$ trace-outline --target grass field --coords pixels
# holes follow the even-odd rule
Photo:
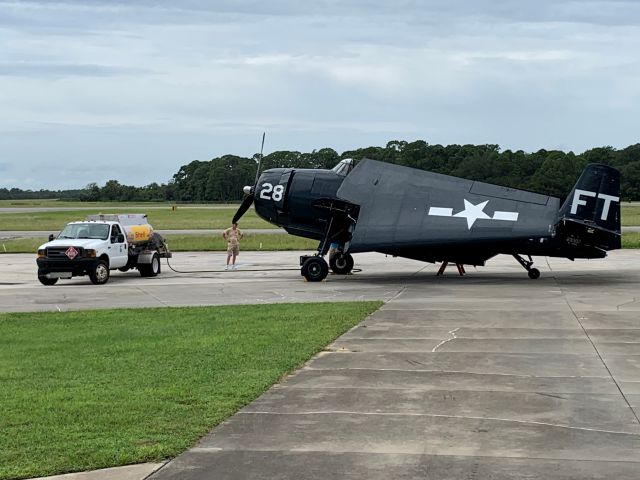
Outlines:
[[[13,213],[0,213],[0,231],[7,230],[43,230],[60,231],[69,221],[84,220],[89,214],[108,213],[146,213],[150,224],[157,229],[219,229],[229,227],[233,216],[235,212],[235,208],[199,208],[179,206],[174,212],[171,208],[128,211],[126,207],[110,208],[98,208],[94,210],[60,211]],[[240,222],[240,228],[275,228],[275,227],[256,216],[255,210],[249,209],[242,218]]]
[[[640,205],[627,205],[623,204],[621,207],[621,224],[624,226],[640,226]]]
[[[273,305],[193,308],[135,309],[83,312],[0,314],[0,479],[32,477],[164,459],[179,454],[214,426],[254,399],[286,373],[292,371],[333,340],[380,306],[381,302],[351,302],[296,305],[289,304]]]
[[[640,248],[640,232],[629,232],[623,234],[622,239],[622,248],[632,248],[636,249]]]
[[[270,251],[301,250],[315,250],[318,246],[318,241],[284,234],[246,234],[241,243],[241,249],[245,251],[259,250]],[[166,240],[172,252],[221,252],[227,249],[226,243],[220,238],[207,235],[165,235]],[[19,238],[4,240],[0,240],[0,256],[4,253],[31,253],[35,254],[39,246],[46,242],[48,238]],[[640,248],[640,232],[627,232],[622,235],[622,248]]]
[[[23,200],[0,200],[0,208],[59,208],[82,207],[109,208],[118,208],[134,206],[157,208],[170,208],[172,205],[193,207],[222,208],[237,208],[240,202],[233,204],[223,203],[219,204],[211,203],[187,203],[165,202],[92,202],[68,201],[53,199],[27,199]]]
[[[318,241],[303,238],[285,234],[247,234],[241,243],[241,250],[246,251],[261,251],[315,250],[318,245]],[[171,251],[175,252],[194,251],[226,251],[226,244],[221,238],[204,235],[165,235]],[[44,238],[25,238],[0,240],[0,255],[4,253],[35,253],[38,247],[48,240]],[[622,248],[640,248],[640,232],[628,232],[623,234],[622,241]]]
[[[139,206],[130,210],[126,204],[119,204],[108,206],[104,203],[97,206],[94,210],[58,211],[14,213],[0,213],[0,231],[23,230],[35,231],[44,230],[59,231],[66,223],[76,220],[83,220],[88,214],[107,213],[146,213],[151,224],[157,229],[219,229],[228,227],[237,206],[233,205],[203,206],[180,206],[173,212],[168,204],[165,208],[147,208]],[[622,205],[622,225],[627,226],[640,225],[640,205]],[[249,209],[242,218],[240,222],[240,228],[274,228],[274,226],[257,217],[254,209]]]
[[[257,250],[274,251],[305,250],[315,250],[318,245],[318,241],[285,234],[246,234],[241,243],[241,249],[245,251]],[[193,251],[227,251],[226,243],[221,237],[206,235],[166,235],[165,237],[169,245],[170,250],[174,252]],[[23,238],[0,240],[0,254],[7,253],[36,253],[38,247],[49,240],[45,237],[37,238]]]

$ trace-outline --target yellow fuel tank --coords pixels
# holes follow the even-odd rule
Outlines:
[[[127,242],[131,244],[137,244],[144,243],[149,241],[153,232],[153,228],[148,224],[144,225],[129,225],[123,226],[126,233]]]

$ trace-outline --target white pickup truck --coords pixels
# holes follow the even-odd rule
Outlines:
[[[39,247],[37,260],[39,281],[44,285],[54,285],[61,278],[88,275],[92,283],[97,285],[104,284],[109,280],[111,270],[127,271],[132,268],[137,268],[143,277],[153,277],[161,273],[160,258],[168,258],[172,256],[165,241],[159,234],[155,233],[144,214],[102,214],[88,216],[86,220],[68,223],[55,239],[51,235],[49,242]]]

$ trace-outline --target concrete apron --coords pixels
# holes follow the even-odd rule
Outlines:
[[[339,478],[396,479],[640,479],[640,425],[637,415],[640,405],[640,306],[636,300],[640,278],[637,267],[606,271],[590,268],[593,263],[583,262],[573,270],[554,273],[552,260],[540,281],[460,279],[451,273],[439,283],[408,282],[398,295],[299,370],[223,423],[192,448],[152,475],[151,479],[316,479]]]

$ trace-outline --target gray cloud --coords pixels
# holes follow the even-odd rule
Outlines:
[[[0,76],[30,77],[31,78],[36,77],[40,78],[53,77],[82,76],[95,77],[105,77],[123,75],[131,75],[149,73],[146,70],[137,68],[102,65],[80,64],[49,63],[35,62],[0,62]]]
[[[635,127],[640,111],[640,61],[640,4],[628,1],[513,0],[369,0],[300,2],[291,0],[257,1],[205,0],[112,2],[94,0],[55,2],[0,2],[0,162],[10,158],[14,177],[42,187],[76,187],[113,178],[129,184],[168,180],[181,164],[230,152],[245,155],[255,153],[261,130],[268,130],[267,148],[307,150],[328,146],[341,150],[372,144],[384,145],[387,140],[423,138],[431,143],[500,143],[504,148],[529,149],[561,147],[578,151],[605,144],[621,147],[639,141]],[[111,172],[86,167],[90,163],[110,166]]]

